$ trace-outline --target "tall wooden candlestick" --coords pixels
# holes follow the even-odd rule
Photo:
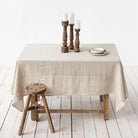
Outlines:
[[[69,24],[70,26],[70,41],[69,48],[70,50],[74,50],[73,40],[74,38],[73,32],[73,28],[74,24]]]
[[[68,21],[62,21],[63,31],[63,46],[61,47],[61,51],[62,53],[66,53],[70,50],[68,50],[67,41],[67,31]]]
[[[80,46],[79,35],[80,29],[75,29],[76,34],[75,45],[74,52],[80,52],[80,51],[79,44]]]

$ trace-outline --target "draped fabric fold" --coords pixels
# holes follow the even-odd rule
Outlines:
[[[100,95],[107,94],[112,92],[116,94],[116,111],[120,110],[125,104],[125,100],[128,96],[127,90],[122,64],[117,51],[115,45],[111,44],[87,44],[81,45],[81,52],[79,53],[72,52],[68,53],[60,53],[60,47],[55,44],[30,44],[25,47],[18,60],[16,64],[15,74],[13,86],[13,93],[14,97],[13,101],[13,105],[21,111],[23,110],[24,100],[23,102],[23,97],[27,94],[24,89],[26,85],[37,82],[46,84],[47,88],[46,95],[52,96],[57,95]],[[88,53],[88,50],[95,47],[102,47],[109,51],[109,54],[105,56],[93,56]]]

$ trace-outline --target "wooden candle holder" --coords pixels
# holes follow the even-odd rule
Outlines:
[[[76,34],[75,45],[74,52],[80,52],[80,49],[79,44],[80,46],[79,35],[80,29],[75,29]]]
[[[65,53],[69,52],[67,44],[67,31],[68,21],[62,21],[63,31],[63,46],[61,48],[61,52],[63,53]]]
[[[69,24],[70,26],[70,41],[69,48],[70,50],[74,50],[73,39],[74,39],[73,28],[74,24]]]

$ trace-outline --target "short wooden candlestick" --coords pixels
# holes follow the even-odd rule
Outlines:
[[[75,29],[76,34],[75,45],[74,52],[80,52],[80,51],[79,44],[80,46],[79,35],[80,29]]]
[[[61,51],[62,53],[66,53],[70,50],[68,50],[67,41],[67,31],[68,21],[62,21],[63,31],[63,46],[61,47]]]
[[[69,24],[70,26],[70,41],[69,48],[70,50],[74,50],[73,40],[74,38],[73,32],[73,28],[74,24]]]

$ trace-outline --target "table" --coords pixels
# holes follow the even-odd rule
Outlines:
[[[68,53],[61,53],[60,44],[28,44],[24,49],[16,63],[16,66],[13,86],[13,90],[12,92],[14,96],[13,101],[13,105],[21,111],[23,110],[24,104],[23,97],[27,94],[24,89],[26,85],[37,82],[46,84],[47,88],[46,96],[61,95],[103,95],[104,103],[104,110],[88,111],[82,111],[85,112],[95,112],[104,113],[106,117],[104,118],[108,118],[108,105],[109,93],[114,92],[116,95],[116,111],[120,110],[125,104],[125,100],[128,96],[127,90],[122,64],[120,59],[116,48],[114,44],[83,44],[80,46],[81,52],[77,53],[72,51]],[[93,56],[87,51],[95,47],[101,47],[109,51],[109,54],[105,56]],[[73,110],[66,110],[62,111],[56,110],[52,110],[49,112],[82,112],[80,109],[79,111]]]

